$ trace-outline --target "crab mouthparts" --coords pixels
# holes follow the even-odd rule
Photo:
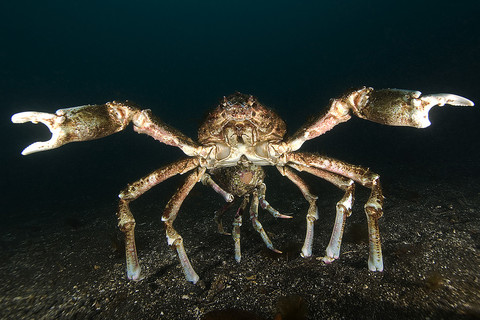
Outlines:
[[[241,181],[246,184],[250,184],[253,178],[253,173],[250,171],[244,171],[239,174],[240,178]]]

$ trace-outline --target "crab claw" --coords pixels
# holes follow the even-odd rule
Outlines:
[[[454,106],[474,106],[474,103],[470,100],[461,96],[445,93],[440,93],[438,94],[431,94],[423,96],[420,95],[417,99],[412,99],[412,104],[415,108],[418,113],[418,122],[421,128],[427,127],[431,124],[428,118],[428,113],[432,107],[437,106],[443,106],[447,104]]]
[[[353,105],[353,111],[358,117],[372,121],[388,125],[401,126],[407,126],[419,128],[423,128],[427,127],[431,124],[428,117],[428,114],[431,108],[437,105],[442,106],[446,104],[457,106],[472,106],[475,104],[468,99],[457,95],[444,93],[436,94],[422,95],[420,91],[415,91],[395,89],[374,90],[371,88],[363,88],[354,95],[357,101]]]
[[[125,103],[112,102],[101,105],[88,105],[56,110],[55,114],[31,111],[14,114],[11,118],[12,123],[20,123],[31,122],[36,124],[40,122],[46,125],[52,133],[51,139],[43,142],[35,142],[23,150],[22,154],[27,155],[36,152],[54,149],[71,142],[92,140],[107,136],[122,130],[126,127],[138,110]]]
[[[456,95],[452,94],[447,94],[442,93],[438,94],[432,94],[421,97],[421,100],[428,102],[433,106],[438,105],[438,106],[442,106],[446,104],[456,106],[474,106],[474,103],[470,100],[461,96]]]
[[[52,134],[52,136],[50,140],[42,142],[36,142],[32,144],[27,147],[22,151],[22,155],[26,155],[37,152],[47,150],[53,149],[59,147],[66,142],[61,141],[62,131],[60,125],[65,121],[65,117],[61,115],[39,112],[23,112],[14,114],[11,118],[12,123],[20,123],[31,122],[35,124],[40,122],[46,125]]]

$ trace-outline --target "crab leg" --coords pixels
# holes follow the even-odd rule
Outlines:
[[[183,239],[173,227],[173,223],[177,215],[181,205],[186,197],[205,172],[206,168],[198,168],[197,170],[189,175],[184,183],[171,198],[167,204],[161,219],[165,222],[166,235],[168,244],[175,247],[187,281],[189,281],[195,284],[199,279],[190,262],[183,246]]]
[[[241,257],[240,235],[240,228],[242,224],[242,215],[249,201],[249,196],[248,194],[243,197],[241,206],[238,209],[235,216],[233,224],[232,236],[234,240],[235,250],[235,260],[240,263]]]
[[[127,278],[136,281],[144,279],[141,275],[141,268],[138,260],[135,242],[135,238],[134,231],[136,223],[134,218],[129,208],[129,201],[120,200],[119,204],[119,208],[117,213],[118,225],[119,229],[125,234],[125,248],[126,264]]]
[[[230,193],[221,188],[211,177],[209,174],[205,173],[201,179],[202,184],[210,186],[212,189],[223,197],[227,203],[227,204],[215,213],[215,217],[214,219],[217,224],[218,229],[219,233],[226,235],[230,235],[230,233],[225,232],[223,226],[223,222],[222,224],[221,218],[226,211],[230,208],[233,203],[234,198],[233,194]]]
[[[305,141],[319,136],[330,130],[335,126],[350,119],[352,113],[360,118],[387,125],[398,126],[407,126],[419,128],[424,128],[429,126],[428,111],[435,106],[442,106],[446,104],[457,106],[474,106],[473,102],[461,96],[450,94],[437,94],[423,95],[418,91],[391,89],[375,90],[372,88],[365,87],[348,93],[339,98],[331,100],[330,107],[323,113],[322,113],[302,127],[287,141],[288,151],[295,151],[299,149]]]
[[[57,110],[55,114],[39,112],[23,112],[15,114],[10,118],[13,123],[22,123],[29,122],[36,123],[40,122],[46,125],[52,133],[51,140],[43,142],[35,142],[23,150],[22,154],[24,155],[56,148],[71,142],[98,139],[115,133],[125,129],[129,123],[133,122],[135,132],[144,133],[163,143],[178,147],[189,156],[197,156],[201,148],[192,140],[177,130],[169,126],[154,116],[150,110],[141,110],[129,102],[117,102],[113,101],[100,105],[89,105]]]
[[[299,171],[305,171],[330,182],[339,188],[345,191],[345,193],[341,200],[336,203],[336,218],[329,244],[326,249],[326,256],[322,259],[325,263],[329,263],[339,258],[340,249],[345,226],[346,218],[351,215],[354,198],[354,193],[355,185],[353,180],[346,178],[342,176],[313,167],[309,167],[292,164],[288,165]]]
[[[289,164],[294,164],[313,167],[335,173],[349,178],[361,184],[366,187],[371,189],[371,194],[364,207],[367,218],[369,237],[369,253],[368,266],[370,271],[383,271],[383,262],[382,257],[380,236],[378,224],[378,220],[383,214],[383,202],[384,198],[382,192],[379,179],[379,175],[371,172],[365,168],[348,164],[341,161],[311,153],[294,152],[287,155],[286,158]]]
[[[250,207],[250,218],[252,222],[252,224],[255,230],[259,233],[268,249],[269,249],[277,253],[281,253],[282,252],[276,249],[275,249],[271,241],[265,231],[261,223],[258,219],[259,196],[258,192],[255,188],[252,193],[252,201]]]
[[[266,187],[265,183],[261,183],[259,187],[259,193],[258,197],[259,199],[260,205],[263,209],[268,211],[273,217],[278,218],[293,218],[292,216],[279,213],[277,210],[270,206],[269,202],[265,200],[265,197]]]
[[[209,174],[204,174],[204,175],[201,180],[202,184],[210,186],[216,192],[222,196],[224,198],[226,202],[231,202],[234,200],[234,196],[230,193],[221,188],[211,177]]]
[[[232,206],[234,202],[228,202],[228,203],[224,205],[221,209],[217,210],[215,213],[214,221],[216,222],[218,230],[219,233],[225,235],[231,235],[231,233],[225,232],[224,229],[223,224],[221,219],[222,217],[228,209]]]
[[[232,206],[234,198],[233,194],[230,193],[222,189],[212,178],[208,173],[205,173],[202,178],[202,183],[209,186],[217,193],[223,197],[227,203],[227,204],[220,209],[215,212],[215,222],[217,223],[218,233],[226,235],[231,235],[223,229],[222,217],[228,209]]]
[[[290,168],[281,166],[277,166],[277,168],[282,175],[287,177],[291,181],[299,188],[303,195],[310,205],[306,216],[307,226],[306,234],[304,244],[301,251],[301,257],[310,257],[312,254],[312,245],[314,233],[314,223],[318,218],[318,209],[316,205],[316,200],[319,198],[311,193],[310,193],[309,189],[305,182],[296,174]]]
[[[177,174],[182,174],[198,167],[199,161],[195,158],[190,158],[175,162],[171,164],[156,170],[150,174],[135,182],[128,185],[125,189],[120,192],[119,197],[121,199],[119,203],[119,209],[117,215],[119,229],[125,233],[126,264],[127,266],[127,278],[133,280],[141,280],[141,269],[138,261],[135,243],[134,231],[135,225],[135,220],[129,208],[129,203],[137,198],[154,186]]]

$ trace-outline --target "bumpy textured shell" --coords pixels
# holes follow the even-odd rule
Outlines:
[[[225,138],[223,132],[226,127],[234,122],[238,124],[243,123],[246,125],[253,125],[257,133],[257,141],[268,141],[281,140],[286,132],[286,124],[275,112],[267,108],[261,104],[252,96],[246,95],[239,93],[234,94],[225,98],[213,111],[209,113],[206,119],[199,129],[198,134],[198,139],[201,144],[205,145],[220,142],[224,142]]]

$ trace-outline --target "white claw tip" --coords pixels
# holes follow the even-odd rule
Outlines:
[[[25,148],[21,153],[23,156],[28,155],[42,150],[40,148],[39,146],[42,144],[39,142],[35,143],[34,143]]]
[[[13,123],[23,123],[27,121],[22,117],[22,113],[17,113],[13,115],[12,114],[11,121]]]
[[[441,93],[439,94],[431,94],[424,97],[424,99],[428,101],[433,105],[437,105],[442,106],[446,104],[452,105],[455,106],[474,106],[474,102],[470,100],[461,96],[452,94],[445,93]]]
[[[451,105],[458,106],[474,106],[474,103],[470,100],[461,96],[451,94],[447,94],[445,98],[446,99],[446,103]]]

